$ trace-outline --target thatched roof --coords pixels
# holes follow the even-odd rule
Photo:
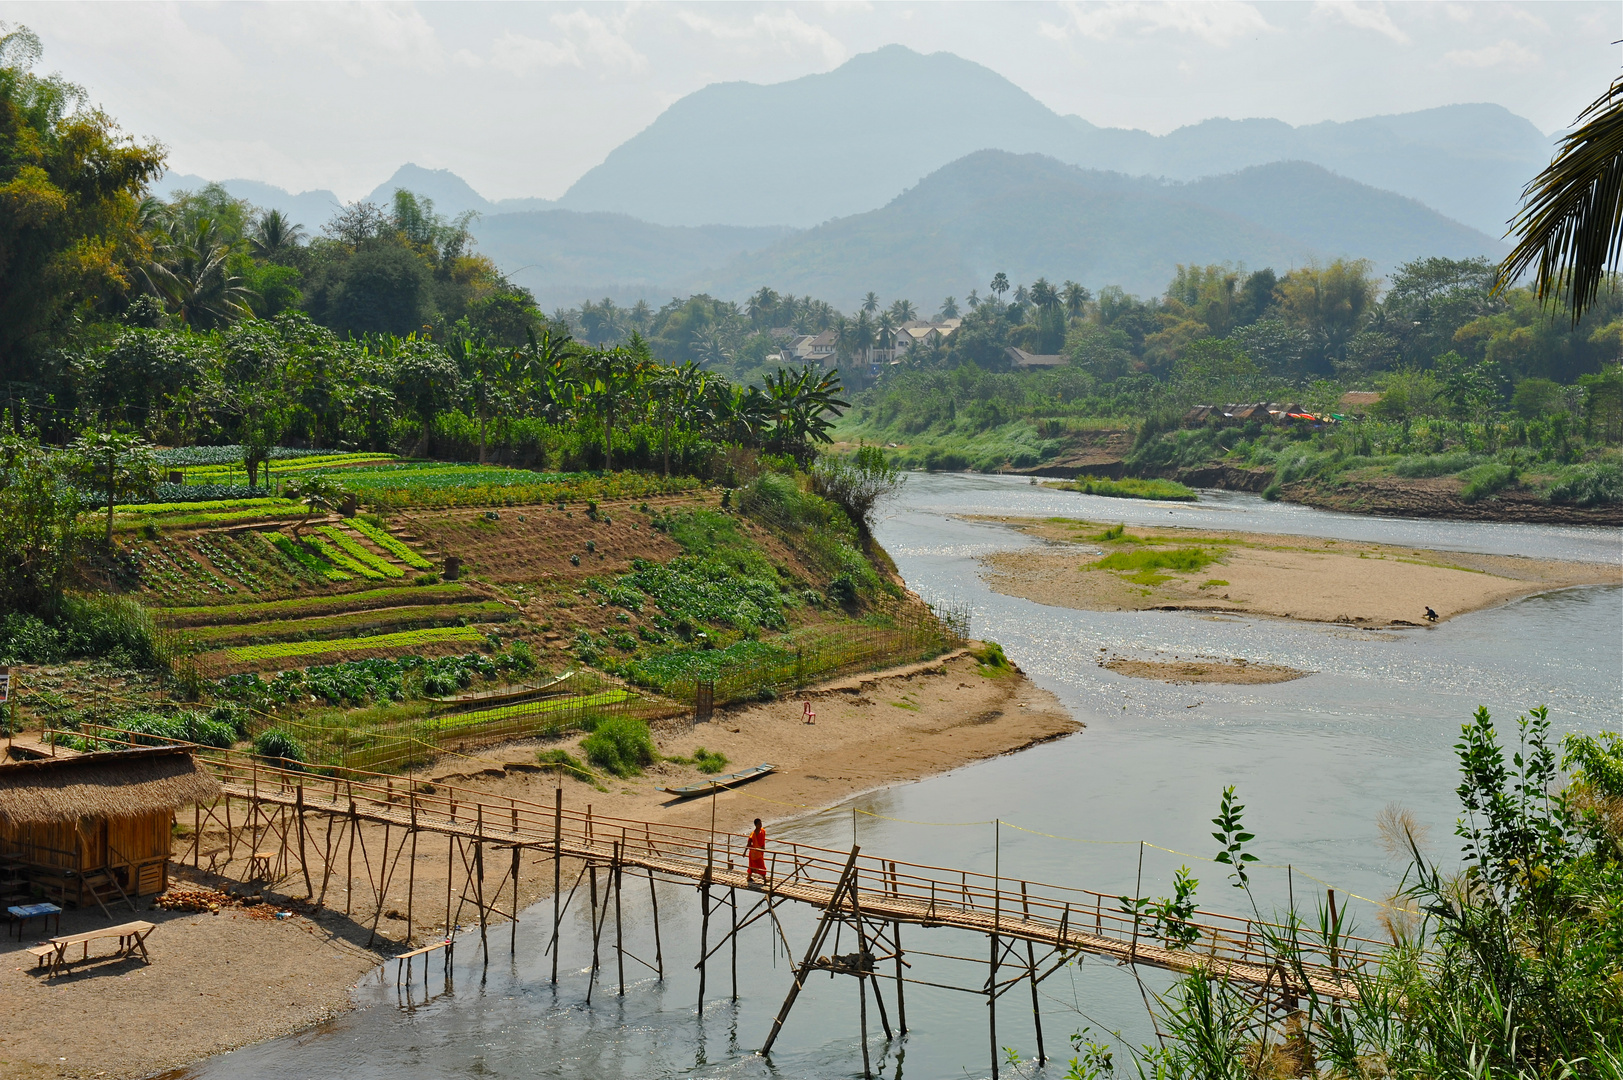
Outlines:
[[[67,823],[82,818],[110,818],[140,816],[156,812],[171,812],[189,804],[214,797],[221,788],[215,776],[200,767],[185,748],[161,747],[36,760],[0,765],[0,825]]]

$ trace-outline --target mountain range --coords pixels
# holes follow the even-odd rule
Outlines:
[[[1078,116],[1060,116],[1001,75],[955,56],[888,46],[827,72],[772,85],[717,83],[684,97],[577,180],[561,198],[487,199],[452,171],[406,164],[367,198],[385,206],[399,187],[427,196],[448,216],[473,210],[479,247],[548,307],[592,296],[654,300],[699,287],[735,299],[765,283],[846,305],[870,289],[923,301],[984,286],[994,270],[1158,293],[1178,262],[1240,262],[1284,268],[1313,258],[1366,257],[1381,271],[1424,254],[1500,256],[1503,221],[1513,212],[1521,185],[1548,160],[1550,143],[1532,124],[1495,105],[1457,105],[1406,114],[1295,127],[1276,120],[1210,120],[1162,135],[1094,126]],[[227,180],[225,189],[262,207],[281,209],[314,233],[341,205],[330,190],[291,193],[254,180]],[[171,174],[159,186],[160,193],[203,185],[201,177]]]

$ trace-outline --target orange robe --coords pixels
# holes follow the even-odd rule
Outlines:
[[[748,869],[749,875],[761,874],[764,878],[767,873],[765,854],[766,835],[763,828],[757,828],[752,833],[747,841]]]

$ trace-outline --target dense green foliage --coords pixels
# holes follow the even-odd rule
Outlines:
[[[1193,501],[1196,497],[1194,490],[1173,481],[1126,478],[1114,480],[1092,476],[1082,476],[1068,486],[1072,489],[1087,494],[1111,497],[1162,500]]]
[[[647,722],[629,717],[611,717],[600,721],[581,743],[581,749],[589,762],[618,777],[627,778],[640,774],[645,767],[654,763],[658,758]]]

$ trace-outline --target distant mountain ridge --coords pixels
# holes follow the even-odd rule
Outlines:
[[[814,294],[849,309],[870,289],[886,297],[907,296],[923,307],[986,285],[999,269],[1015,281],[1074,279],[1096,290],[1111,283],[1147,296],[1161,293],[1179,263],[1238,263],[1287,270],[1313,259],[1368,257],[1382,273],[1409,259],[1435,254],[1458,258],[1503,253],[1500,243],[1417,202],[1340,177],[1310,163],[1290,162],[1251,167],[1233,174],[1180,184],[1082,169],[1043,156],[980,151],[940,169],[881,209],[833,221],[746,255],[694,283],[721,296],[736,297],[767,283],[781,291]]]
[[[856,57],[834,70],[776,84],[718,83],[688,94],[583,176],[557,201],[560,208],[619,212],[665,224],[811,225],[875,208],[941,166],[982,148],[1041,153],[1087,168],[1186,180],[1284,160],[1306,160],[1368,184],[1409,196],[1491,235],[1502,235],[1522,186],[1549,158],[1551,143],[1533,124],[1494,104],[1463,104],[1398,115],[1293,127],[1281,121],[1212,119],[1159,136],[1136,130],[1100,128],[1076,116],[1061,116],[991,69],[947,53],[923,55],[895,44]]]

